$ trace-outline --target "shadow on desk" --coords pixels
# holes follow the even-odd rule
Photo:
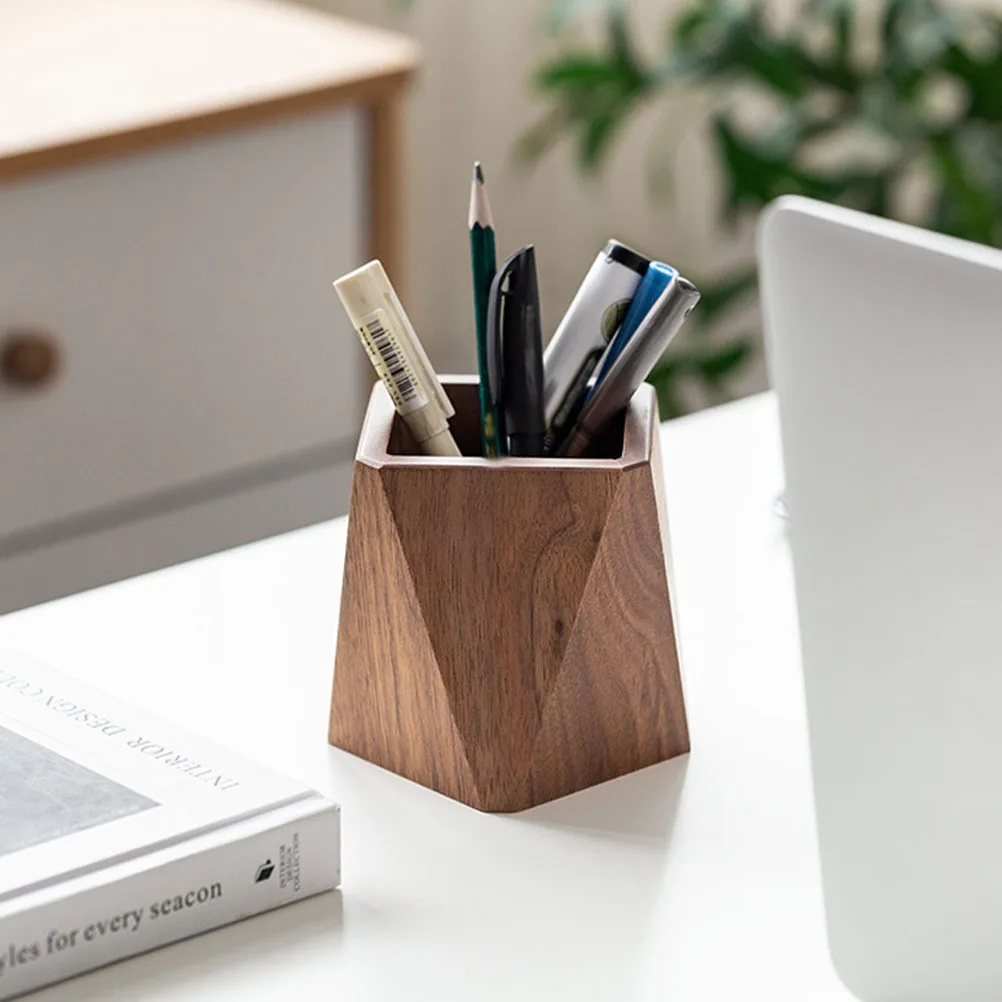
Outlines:
[[[170,984],[169,997],[174,999],[223,997],[223,984],[231,986],[235,975],[252,983],[259,972],[295,962],[297,948],[321,936],[333,945],[341,939],[343,931],[343,899],[340,890],[317,896],[136,957],[49,988],[31,996],[32,1002],[62,1002],[81,999],[99,999],[103,1002],[130,1002],[155,996],[164,998],[162,985]]]
[[[520,822],[595,834],[612,839],[639,840],[666,844],[670,841],[683,791],[689,756],[682,755],[511,816]]]

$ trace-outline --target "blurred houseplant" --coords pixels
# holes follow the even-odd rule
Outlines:
[[[560,52],[538,70],[535,81],[549,105],[543,119],[522,138],[522,154],[537,158],[561,138],[570,138],[583,171],[598,171],[628,119],[639,109],[681,88],[701,88],[711,97],[710,141],[723,178],[720,223],[733,227],[745,222],[778,194],[798,193],[909,221],[980,242],[996,244],[1002,240],[1002,16],[994,12],[948,9],[935,0],[888,0],[864,6],[851,0],[808,0],[781,23],[772,18],[761,1],[709,0],[687,7],[670,19],[661,53],[644,57],[636,45],[626,0],[592,0],[587,10],[602,23],[602,39],[592,45],[573,40],[582,0],[559,0],[551,7]],[[721,342],[706,332],[755,296],[755,271],[748,268],[710,280],[693,274],[704,293],[688,336],[673,346],[652,375],[665,418],[682,411],[686,383],[698,385],[710,398],[726,398],[729,382],[750,359],[757,341],[750,333]]]

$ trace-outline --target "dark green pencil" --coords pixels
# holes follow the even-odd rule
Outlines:
[[[478,360],[483,453],[486,458],[497,458],[504,454],[504,437],[498,410],[492,405],[488,374],[487,335],[487,318],[489,290],[496,271],[496,257],[493,221],[480,163],[474,165],[469,214],[469,223]]]

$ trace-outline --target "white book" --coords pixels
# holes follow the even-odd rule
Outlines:
[[[338,806],[309,789],[22,656],[0,652],[0,999],[6,999],[60,980],[336,887],[340,881],[340,815]]]

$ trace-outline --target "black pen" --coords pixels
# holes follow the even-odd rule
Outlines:
[[[500,397],[509,454],[515,456],[542,456],[545,434],[543,394],[542,336],[534,246],[528,245],[511,256],[497,272],[491,284],[488,308],[488,342],[489,368],[501,378],[491,377],[492,393],[496,393],[495,384],[500,382]]]

